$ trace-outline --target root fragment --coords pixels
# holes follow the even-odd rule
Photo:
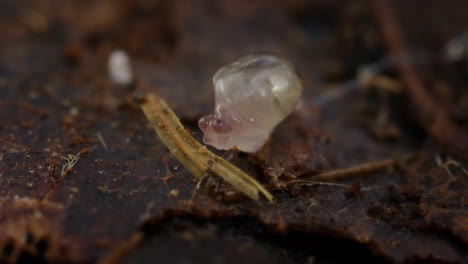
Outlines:
[[[61,175],[62,177],[67,175],[68,173],[72,171],[73,168],[79,160],[80,154],[81,153],[77,153],[76,155],[71,154],[67,154],[67,156],[61,156],[62,159],[66,161],[66,163],[62,165],[61,171]]]

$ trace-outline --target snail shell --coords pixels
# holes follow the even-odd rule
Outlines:
[[[252,54],[241,58],[233,63],[223,67],[216,72],[213,78],[215,93],[215,109],[214,114],[203,116],[198,122],[199,127],[204,133],[204,142],[219,149],[227,149],[235,147],[244,152],[255,152],[265,143],[275,127],[295,109],[301,98],[302,84],[292,64],[286,59],[270,54]]]

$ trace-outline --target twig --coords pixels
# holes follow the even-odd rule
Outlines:
[[[353,80],[348,81],[336,88],[331,89],[327,91],[323,92],[314,98],[313,101],[316,105],[324,105],[332,101],[342,97],[360,89],[360,88],[364,88],[371,84],[375,84],[374,82],[376,77],[381,73],[386,70],[390,69],[392,66],[391,62],[386,58],[379,61],[369,65],[364,66],[359,72],[357,78]],[[381,80],[378,82],[382,82]]]
[[[328,172],[321,173],[317,175],[309,177],[307,177],[316,181],[333,181],[340,180],[347,177],[356,175],[360,175],[380,170],[400,164],[401,164],[415,158],[418,155],[415,153],[411,153],[400,157],[384,159],[384,160],[363,163],[358,165],[342,169],[339,169]]]
[[[311,101],[317,105],[324,105],[330,102],[343,97],[351,93],[360,90],[367,90],[371,87],[375,87],[379,90],[389,93],[397,94],[401,92],[401,83],[381,73],[392,68],[393,67],[392,63],[387,57],[377,62],[363,67],[362,67],[357,74],[357,78],[346,82],[334,88],[329,89],[326,91],[322,92]]]
[[[108,150],[108,147],[101,133],[99,132],[98,131],[97,136],[100,142],[106,151]]]
[[[462,170],[466,177],[467,175],[468,177],[468,170],[464,168],[462,168]]]
[[[272,203],[274,197],[259,183],[254,179],[232,164],[208,150],[205,146],[203,146],[197,141],[185,130],[177,117],[174,113],[167,105],[165,101],[155,95],[148,95],[140,101],[142,109],[148,119],[155,130],[159,137],[177,159],[197,178],[201,180],[206,171],[211,171],[232,185],[238,190],[252,199],[257,200],[259,191]]]
[[[408,52],[406,47],[391,5],[388,0],[371,0],[377,22],[380,27],[381,32],[393,59],[398,71],[406,86],[405,91],[415,109],[416,117],[420,124],[427,132],[430,135],[449,152],[468,163],[468,136],[449,120],[448,115],[433,102],[431,98],[425,90],[422,82],[419,78],[410,62]]]
[[[314,186],[318,185],[327,186],[339,187],[346,188],[349,186],[345,184],[343,184],[328,182],[315,181],[307,180],[294,180],[289,182],[288,182],[287,186],[290,187],[294,185],[295,186]]]
[[[289,188],[311,185],[326,185],[342,187],[347,186],[342,184],[334,183],[327,183],[331,181],[337,181],[348,177],[357,176],[381,170],[411,161],[417,157],[418,153],[410,153],[400,157],[390,158],[382,160],[364,163],[354,166],[342,169],[333,170],[331,171],[305,177],[298,180],[291,181],[286,183],[286,189],[291,189]],[[236,200],[240,198],[238,194],[233,193],[223,197],[227,200]],[[270,191],[279,190],[284,188],[269,184],[264,187]]]

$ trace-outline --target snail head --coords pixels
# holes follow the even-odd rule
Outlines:
[[[211,114],[212,115],[206,115],[200,118],[198,122],[198,127],[204,132],[204,136],[203,140],[205,144],[211,145],[219,149],[226,149],[230,148],[229,142],[235,131],[238,126],[238,123],[235,119],[228,116],[227,117],[223,117]]]

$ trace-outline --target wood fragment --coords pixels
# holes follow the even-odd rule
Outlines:
[[[462,170],[466,177],[467,175],[468,177],[468,170],[464,168],[462,168]]]
[[[108,147],[101,133],[99,131],[97,134],[97,137],[102,145],[107,152],[108,148]]]
[[[252,199],[257,200],[259,191],[272,203],[273,197],[261,184],[238,168],[224,159],[216,155],[203,146],[186,131],[173,111],[168,107],[164,100],[153,94],[144,97],[140,102],[143,111],[159,137],[172,153],[197,179],[201,180],[208,169],[232,185],[238,190]]]

